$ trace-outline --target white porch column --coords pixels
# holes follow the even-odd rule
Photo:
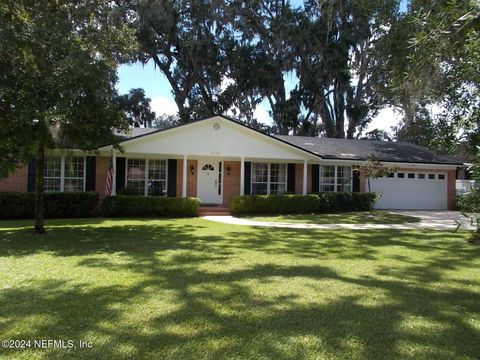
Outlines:
[[[304,160],[303,173],[303,192],[302,190],[303,195],[306,195],[307,193],[307,172],[308,174],[307,167],[307,160]]]
[[[245,173],[245,161],[244,157],[241,157],[240,177],[240,195],[244,195],[245,185],[244,177]]]
[[[187,155],[183,155],[183,163],[182,182],[182,197],[186,197],[187,195]]]
[[[116,154],[115,150],[113,150],[112,155],[113,177],[112,180],[112,186],[111,195],[116,195],[116,170],[117,172],[116,163]]]

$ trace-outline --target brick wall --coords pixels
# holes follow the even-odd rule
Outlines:
[[[224,164],[223,187],[223,198],[224,206],[228,206],[228,205],[233,197],[240,195],[240,169],[241,165],[239,161],[225,161]],[[227,174],[227,168],[230,167],[231,171],[229,177]]]
[[[8,177],[0,179],[0,191],[4,191],[27,192],[28,172],[28,166],[25,166],[18,169],[14,172],[9,175]]]
[[[96,169],[95,190],[98,194],[99,192],[100,197],[104,197],[105,191],[106,182],[107,174],[109,168],[110,162],[110,157],[97,157],[96,160]]]
[[[302,194],[303,192],[303,164],[296,164],[295,169],[295,193],[298,194]],[[312,166],[311,164],[307,164],[307,194],[312,192]]]
[[[198,164],[198,160],[187,160],[187,197],[197,197],[197,184]],[[182,197],[183,175],[183,160],[177,160],[177,168],[176,185],[176,189],[177,197]],[[194,168],[194,175],[191,174],[191,166],[195,167]]]
[[[448,180],[447,189],[447,205],[449,210],[455,210],[456,208],[456,170],[451,170],[447,172],[447,182]]]

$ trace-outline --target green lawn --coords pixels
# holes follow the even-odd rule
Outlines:
[[[30,235],[30,222],[0,222],[0,339],[55,339],[92,341],[92,349],[0,350],[0,355],[17,359],[85,358],[140,359],[376,359],[399,358],[426,359],[478,359],[480,352],[480,246],[468,245],[465,240],[468,234],[452,232],[383,230],[356,232],[254,228],[219,224],[200,219],[170,220],[51,220],[50,232],[45,236]]]
[[[342,213],[320,214],[303,214],[291,215],[269,216],[262,216],[248,217],[252,220],[271,222],[299,223],[316,224],[397,224],[420,222],[420,218],[382,211],[375,211],[372,216],[369,212],[352,212]]]

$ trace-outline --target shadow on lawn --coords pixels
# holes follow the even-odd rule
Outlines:
[[[53,338],[102,339],[93,349],[78,351],[75,357],[130,358],[222,358],[239,357],[283,359],[321,357],[360,357],[369,359],[406,356],[431,358],[476,357],[480,351],[479,332],[463,314],[480,316],[479,294],[467,288],[442,287],[438,290],[428,284],[442,280],[442,269],[474,268],[480,255],[480,249],[468,247],[460,241],[462,234],[451,234],[452,243],[445,243],[445,234],[430,232],[412,232],[383,230],[355,233],[332,231],[261,229],[227,232],[223,235],[196,235],[199,226],[166,226],[149,226],[94,229],[83,228],[67,239],[57,238],[53,232],[50,239],[23,240],[15,234],[0,241],[1,251],[14,256],[22,256],[37,252],[52,252],[59,256],[81,256],[78,266],[109,268],[118,272],[129,271],[144,275],[141,280],[130,286],[97,286],[52,280],[17,288],[5,289],[0,293],[0,322],[0,334],[15,324],[43,314],[52,314],[48,323],[34,323],[16,336],[20,339]],[[290,255],[304,259],[338,258],[347,261],[376,260],[385,247],[422,252],[434,252],[434,256],[425,255],[425,264],[416,263],[406,255],[394,253],[395,260],[409,265],[401,267],[381,267],[368,275],[348,276],[324,265],[261,264],[247,265],[236,269],[221,267],[247,250],[274,255]],[[302,302],[302,292],[295,289],[289,294],[269,297],[255,291],[253,283],[268,284],[300,278],[314,288],[320,301]],[[151,313],[131,323],[123,322],[129,307],[167,298],[171,297],[171,309]],[[120,253],[128,258],[128,263],[114,263],[95,254]],[[410,318],[423,319],[424,323],[413,323],[412,328],[402,328],[403,320]],[[158,252],[180,250],[169,258],[160,260]],[[67,357],[72,355],[55,349],[43,354]],[[216,261],[220,267],[206,271],[201,265]],[[350,291],[330,294],[339,284]]]

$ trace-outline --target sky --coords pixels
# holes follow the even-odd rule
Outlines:
[[[131,88],[143,88],[147,96],[152,99],[151,104],[152,110],[159,114],[176,114],[177,110],[171,91],[171,87],[161,71],[155,68],[154,63],[151,61],[146,64],[136,63],[128,65],[121,65],[118,69],[119,82],[117,84],[117,89],[120,94],[128,93]],[[391,108],[386,108],[381,110],[369,125],[366,132],[377,128],[391,132],[391,127],[397,124],[400,120],[400,114]],[[258,121],[268,124],[273,123],[269,114],[270,107],[266,99],[256,108],[255,115]],[[295,79],[286,77],[286,81],[287,93],[294,85]],[[403,12],[406,7],[406,0],[403,0],[400,8]],[[296,5],[302,4],[300,0],[295,0],[291,2]]]

